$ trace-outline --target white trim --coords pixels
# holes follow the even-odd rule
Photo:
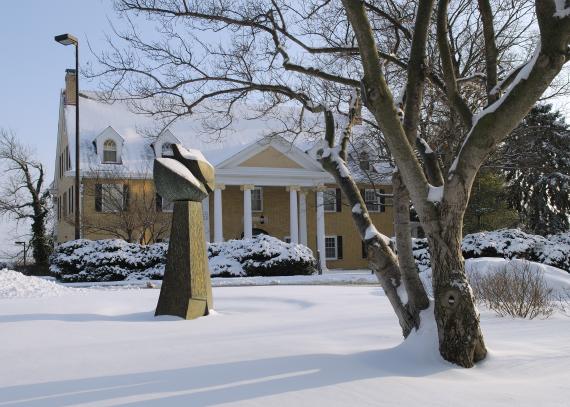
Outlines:
[[[338,212],[337,200],[336,196],[337,192],[336,193],[336,188],[332,188],[328,187],[327,186],[326,191],[323,191],[323,208],[325,213],[334,213]],[[331,195],[335,196],[334,197],[334,209],[332,210],[326,208],[326,202],[325,195],[330,197],[330,193],[331,189],[335,193]]]
[[[122,152],[124,143],[124,139],[113,127],[109,126],[94,139],[96,145],[97,155],[99,163],[107,165],[120,164],[122,163]],[[111,140],[115,142],[116,148],[116,162],[110,162],[104,161],[104,144],[107,140]]]
[[[377,195],[376,189],[372,188],[365,188],[364,191],[364,196],[363,198],[365,202],[368,212],[373,213],[381,213],[382,211],[382,206],[384,206],[381,201],[381,196]],[[371,191],[375,194],[376,202],[367,201],[366,198],[366,194]],[[375,210],[368,206],[369,203],[374,205],[378,208]]]
[[[261,209],[253,209],[253,193],[252,196],[252,200],[251,204],[252,212],[263,212],[264,208],[264,199],[263,194],[264,196],[263,187],[261,186],[257,186],[257,185],[252,188],[252,191],[257,190],[261,191],[260,192],[260,197]]]
[[[269,136],[251,144],[217,165],[217,169],[226,169],[239,167],[240,164],[244,162],[271,147],[274,148],[306,170],[324,172],[319,162],[305,153],[296,146],[279,136]],[[283,167],[278,169],[283,172]]]
[[[324,255],[326,260],[338,260],[338,235],[325,235],[324,241],[325,247],[325,251]],[[334,239],[334,243],[335,255],[334,257],[327,257],[326,252],[327,247],[326,244],[327,239]]]
[[[168,129],[166,129],[159,135],[155,142],[154,141],[151,145],[155,154],[155,157],[162,157],[162,147],[165,143],[178,144],[182,144],[180,140]]]

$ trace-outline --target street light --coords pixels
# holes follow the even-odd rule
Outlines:
[[[68,33],[55,36],[55,41],[63,45],[75,45],[75,63],[76,85],[75,93],[76,109],[76,116],[75,161],[75,197],[74,201],[75,223],[75,239],[80,239],[80,207],[79,203],[80,195],[80,152],[79,129],[79,44],[77,38]]]
[[[19,245],[23,245],[23,250],[24,254],[23,259],[24,267],[26,267],[26,242],[24,241],[16,241],[15,244]]]

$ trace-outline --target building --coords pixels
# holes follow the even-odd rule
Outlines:
[[[351,216],[351,209],[344,201],[332,178],[314,157],[308,145],[293,144],[278,136],[267,137],[268,123],[263,120],[243,120],[235,125],[236,131],[221,142],[211,141],[196,129],[197,124],[191,120],[168,129],[153,138],[145,137],[140,129],[153,125],[149,118],[132,113],[124,103],[107,104],[96,99],[93,93],[81,93],[80,97],[81,189],[80,193],[81,231],[83,239],[96,239],[120,237],[130,241],[151,242],[167,238],[173,204],[155,194],[152,178],[152,163],[154,158],[171,154],[171,143],[182,143],[185,147],[200,149],[216,169],[216,189],[203,204],[207,240],[219,242],[228,239],[238,239],[262,232],[287,241],[303,243],[321,255],[321,265],[330,268],[354,269],[367,267],[366,253]],[[61,92],[55,177],[52,189],[57,210],[56,234],[58,243],[73,239],[75,122],[75,71],[67,70],[66,88]],[[393,230],[392,208],[386,198],[390,193],[390,167],[383,169],[370,163],[364,150],[357,158],[351,156],[348,165],[359,181],[372,218],[379,230],[391,237]]]

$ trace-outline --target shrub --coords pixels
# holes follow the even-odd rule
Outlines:
[[[552,289],[548,287],[542,271],[527,261],[518,262],[510,261],[487,273],[471,273],[469,277],[475,298],[497,314],[502,317],[506,316],[533,319],[539,316],[548,317],[554,312],[555,302]]]
[[[562,233],[545,237],[529,234],[517,229],[503,229],[496,231],[473,233],[465,236],[462,243],[462,251],[465,259],[484,257],[496,257],[508,259],[522,259],[542,263],[570,272],[570,233]],[[420,272],[430,267],[430,257],[427,239],[413,239],[413,253]]]
[[[50,270],[61,282],[87,282],[156,279],[163,279],[168,244],[161,243],[145,246],[114,239],[93,241],[82,239],[64,243],[57,247],[52,256]],[[289,244],[270,236],[262,235],[249,240],[232,240],[221,243],[208,244],[208,252],[210,272],[213,277],[305,275],[315,273],[316,262],[310,249],[301,245]]]
[[[50,259],[50,270],[60,281],[67,282],[119,281],[127,278],[132,279],[157,279],[162,278],[164,267],[167,244],[161,243],[145,246],[116,239],[99,240],[95,241],[81,239],[63,243],[56,248]]]
[[[232,240],[221,243],[210,243],[208,249],[208,255],[210,262],[210,271],[212,276],[272,276],[305,275],[314,274],[316,270],[316,261],[310,249],[302,245],[286,243],[276,238],[266,235],[258,235],[252,239],[246,240]]]

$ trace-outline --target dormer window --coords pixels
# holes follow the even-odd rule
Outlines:
[[[365,171],[369,171],[370,169],[370,163],[369,154],[366,152],[361,152],[359,155],[359,165],[361,169]]]
[[[173,154],[172,143],[165,142],[164,144],[163,142],[161,149],[162,157],[169,157],[173,156]]]
[[[104,142],[103,149],[103,162],[106,163],[114,163],[118,162],[117,157],[117,146],[116,142],[110,139],[109,139]]]

